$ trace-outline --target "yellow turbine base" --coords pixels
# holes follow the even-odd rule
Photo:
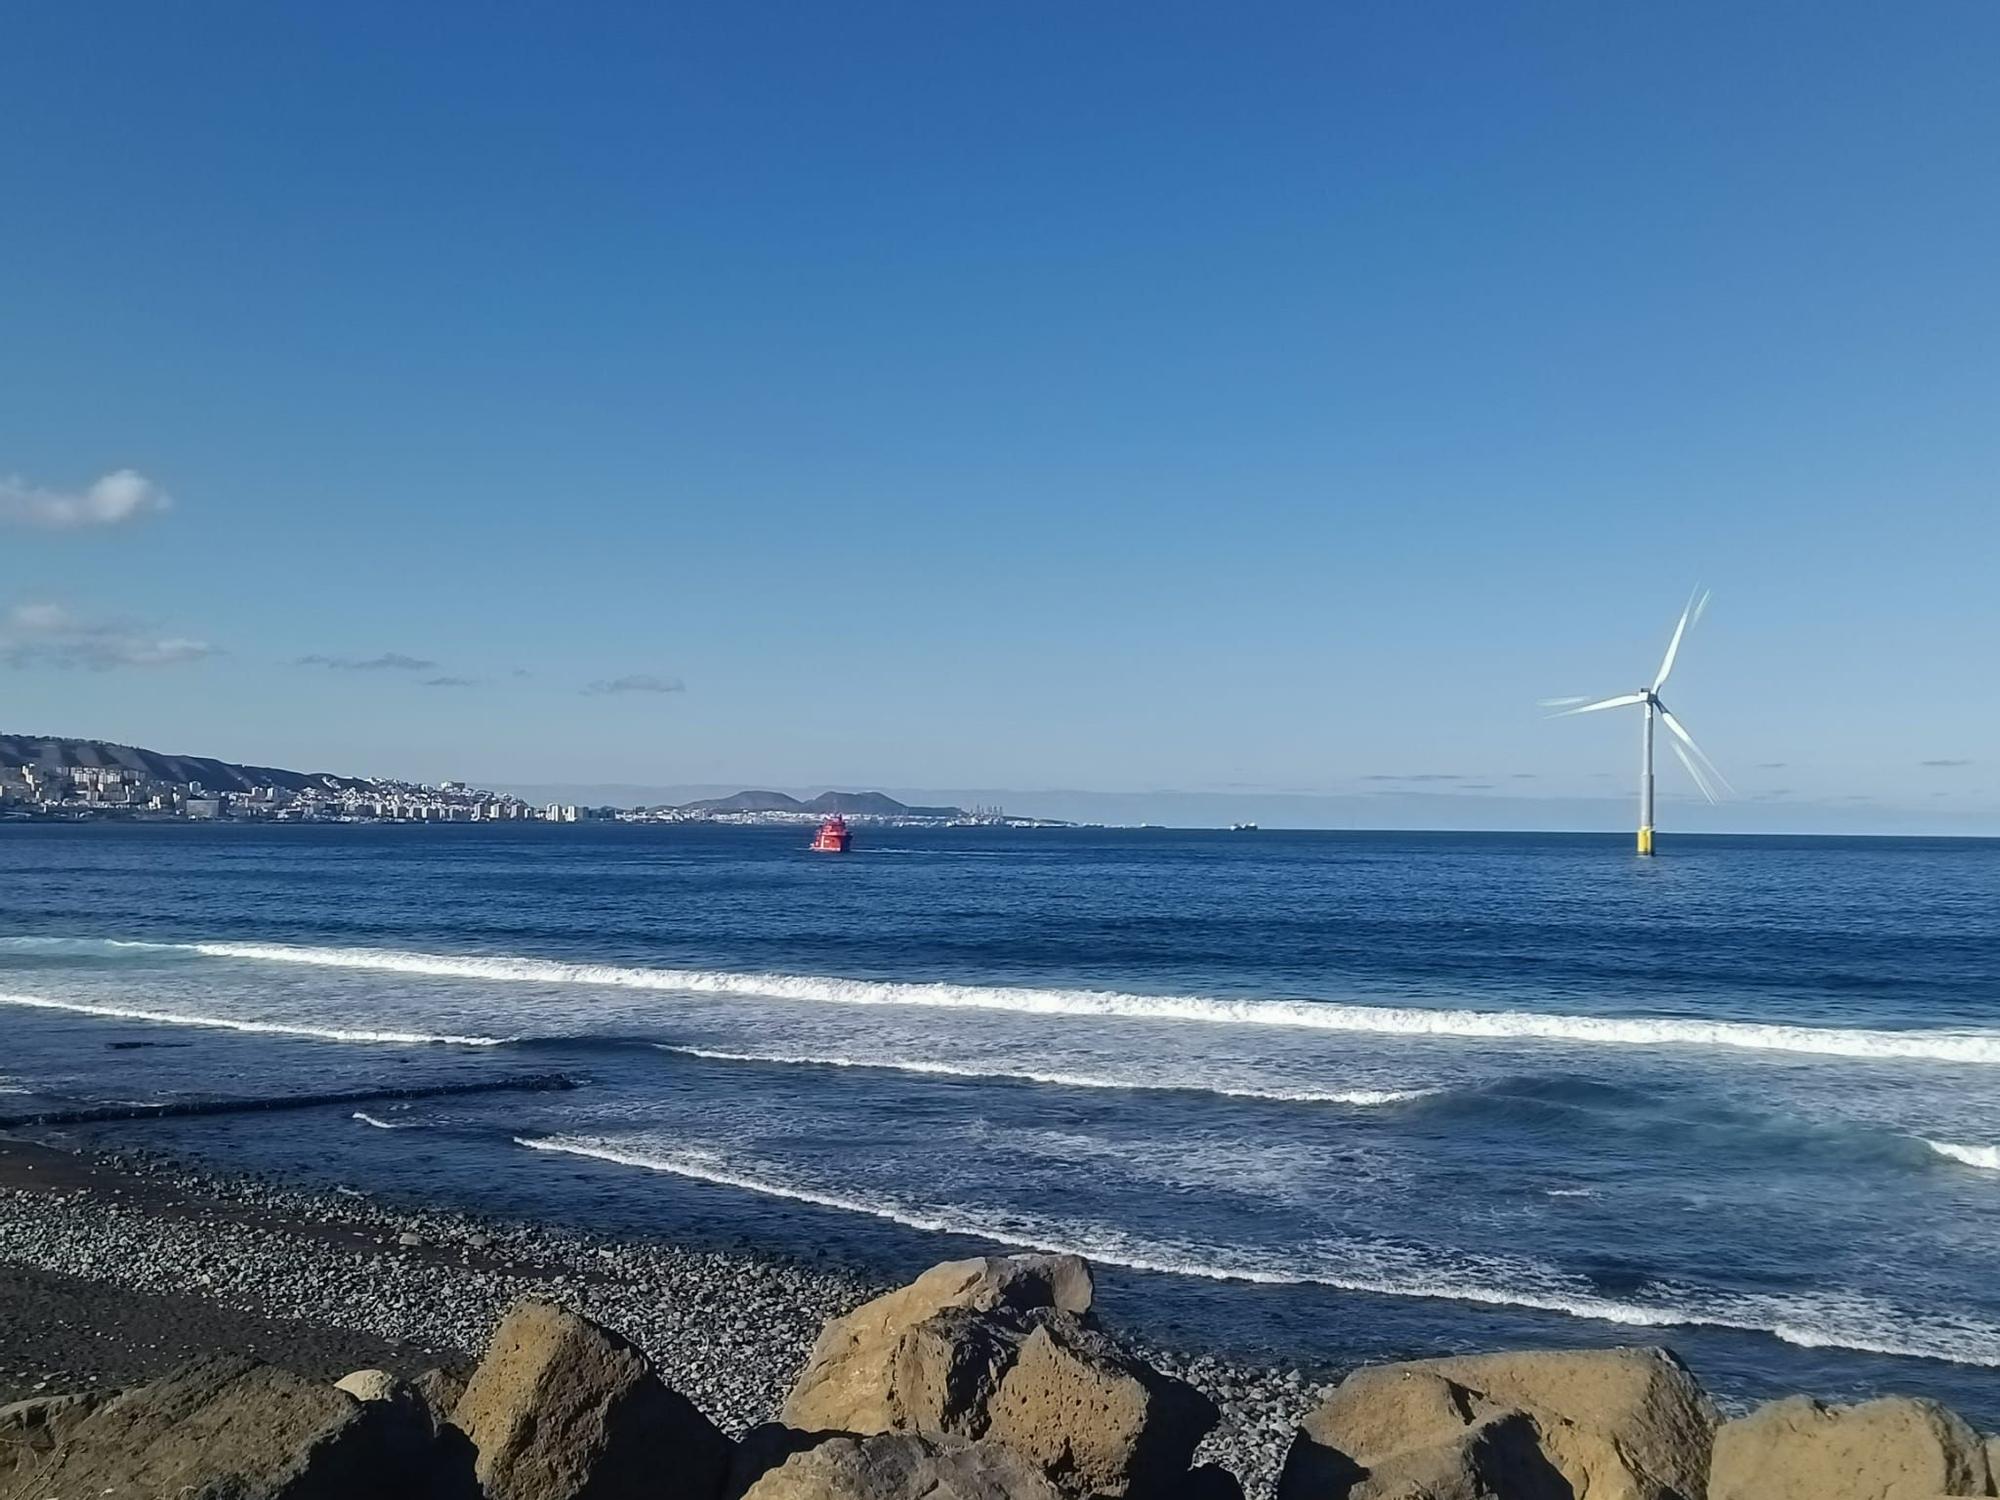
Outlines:
[[[1650,827],[1641,827],[1637,833],[1637,853],[1648,857],[1654,853],[1653,842],[1653,834],[1654,830]]]

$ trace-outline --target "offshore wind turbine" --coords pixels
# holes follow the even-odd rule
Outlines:
[[[1644,857],[1654,854],[1654,728],[1656,717],[1676,739],[1670,745],[1707,801],[1713,805],[1718,799],[1710,778],[1727,790],[1734,790],[1658,695],[1672,669],[1686,633],[1705,611],[1711,594],[1699,589],[1683,610],[1654,679],[1648,688],[1595,701],[1574,697],[1543,700],[1543,707],[1560,708],[1559,717],[1636,705],[1643,707],[1640,805],[1637,852]]]

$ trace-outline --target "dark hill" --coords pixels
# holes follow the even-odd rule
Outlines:
[[[246,792],[270,786],[297,792],[307,788],[362,788],[372,784],[360,779],[232,763],[208,757],[171,755],[142,748],[88,740],[10,735],[0,735],[0,771],[29,766],[45,771],[91,768],[120,769],[172,783],[198,782],[207,790]]]
[[[951,818],[964,816],[962,810],[955,807],[910,806],[879,792],[826,792],[806,802],[784,793],[766,790],[749,790],[726,797],[686,803],[688,810],[729,813],[775,812],[824,815],[836,814],[857,816]]]

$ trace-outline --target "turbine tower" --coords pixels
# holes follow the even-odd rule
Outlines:
[[[1682,613],[1656,675],[1649,688],[1592,702],[1576,696],[1543,701],[1543,707],[1561,708],[1560,717],[1634,705],[1643,707],[1640,803],[1637,852],[1644,857],[1654,854],[1654,727],[1656,717],[1676,739],[1670,745],[1707,801],[1713,804],[1718,800],[1710,778],[1727,790],[1734,790],[1658,695],[1670,674],[1686,632],[1702,616],[1710,597],[1706,590],[1698,590]]]

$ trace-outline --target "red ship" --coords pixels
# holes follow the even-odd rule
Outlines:
[[[811,852],[843,853],[850,852],[851,834],[842,816],[835,815],[827,818],[821,823],[810,846]]]

